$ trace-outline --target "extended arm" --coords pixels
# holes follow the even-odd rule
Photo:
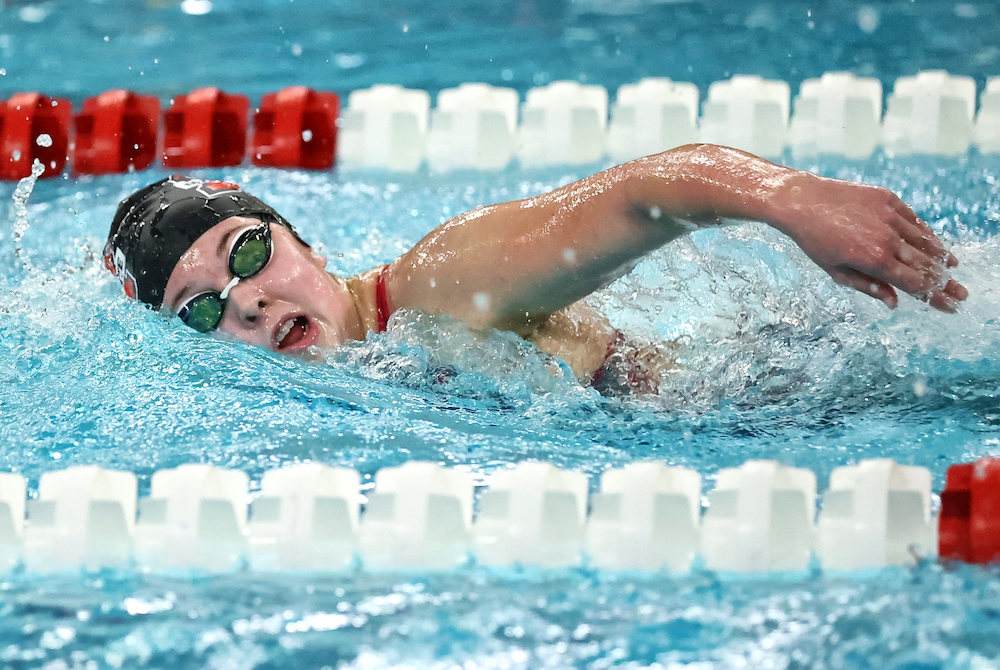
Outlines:
[[[478,327],[498,327],[528,335],[550,314],[582,298],[626,272],[643,255],[689,231],[729,219],[762,221],[786,234],[839,283],[856,288],[894,307],[897,300],[893,286],[927,300],[938,309],[952,312],[967,293],[961,285],[946,278],[947,268],[958,264],[926,225],[890,191],[857,183],[834,180],[780,166],[736,150],[710,145],[691,145],[627,163],[534,198],[479,208],[443,224],[394,262],[387,282],[393,305],[449,314]]]

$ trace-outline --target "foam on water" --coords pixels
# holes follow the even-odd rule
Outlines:
[[[356,467],[366,473],[416,457],[467,465],[487,475],[494,465],[535,456],[590,473],[648,456],[689,465],[708,474],[751,457],[777,458],[825,474],[848,459],[876,454],[930,467],[940,479],[946,464],[989,451],[992,438],[980,435],[998,416],[990,406],[998,379],[997,271],[995,166],[980,158],[964,166],[918,161],[887,167],[881,158],[872,170],[846,175],[896,188],[945,238],[962,263],[955,273],[972,294],[958,315],[942,315],[907,297],[896,311],[836,285],[785,238],[758,223],[696,232],[649,257],[631,274],[590,299],[619,327],[637,337],[673,342],[680,363],[656,396],[604,398],[577,385],[565,365],[509,333],[478,333],[441,317],[403,311],[394,316],[389,332],[331,353],[327,365],[308,364],[192,333],[170,316],[127,301],[96,255],[117,200],[157,173],[40,185],[27,209],[32,224],[23,237],[24,253],[38,271],[4,278],[0,287],[7,317],[0,331],[0,367],[9,381],[0,398],[9,410],[2,437],[16,448],[4,453],[5,464],[34,478],[52,466],[94,462],[135,471],[145,478],[155,469],[197,460],[246,469],[256,481],[263,469],[312,457]],[[512,171],[488,180],[413,176],[402,182],[377,175],[346,176],[239,169],[209,174],[239,181],[283,211],[329,258],[329,269],[345,275],[388,261],[441,221],[478,205],[541,193],[584,174],[542,173],[530,181]]]

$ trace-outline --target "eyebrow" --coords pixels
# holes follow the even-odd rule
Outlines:
[[[224,235],[221,239],[219,244],[217,248],[217,256],[222,257],[224,250],[228,245],[228,241],[237,230],[241,230],[240,226],[236,226],[231,228]]]
[[[232,228],[223,235],[217,248],[216,253],[217,257],[222,257],[223,253],[227,246],[229,240],[236,231],[240,230],[239,226]],[[180,299],[187,295],[190,290],[190,284],[186,284],[178,294],[178,300],[182,306],[185,301]]]

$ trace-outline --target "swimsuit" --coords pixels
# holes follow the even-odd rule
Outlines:
[[[648,368],[648,356],[644,356],[639,348],[627,344],[625,336],[620,330],[616,330],[615,337],[609,342],[605,358],[600,368],[593,373],[589,385],[605,396],[617,396],[635,394],[656,394],[658,389],[659,376]]]
[[[382,268],[379,273],[376,282],[376,303],[378,328],[377,332],[381,333],[386,331],[389,318],[391,314],[388,304],[385,283],[385,277],[390,265],[386,264]]]

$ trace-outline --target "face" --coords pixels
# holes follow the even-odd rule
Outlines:
[[[355,301],[343,280],[325,271],[326,259],[297,241],[290,231],[278,224],[270,224],[272,251],[270,259],[260,272],[250,278],[242,279],[229,290],[224,315],[216,333],[288,355],[307,355],[316,347],[323,349],[333,348],[348,339],[362,339],[361,321]],[[192,298],[206,291],[222,292],[233,279],[229,269],[230,254],[237,239],[247,230],[262,225],[258,218],[232,217],[207,230],[184,254],[173,271],[166,286],[164,305],[176,313]]]

